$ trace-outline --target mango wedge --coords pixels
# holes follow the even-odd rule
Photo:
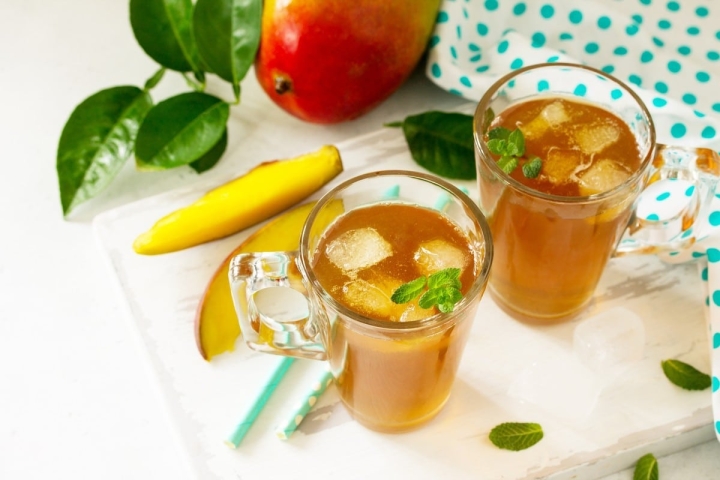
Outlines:
[[[249,237],[228,255],[212,276],[198,306],[195,319],[195,338],[198,349],[203,358],[208,361],[215,356],[234,349],[235,342],[241,333],[231,297],[228,273],[231,258],[240,253],[297,250],[303,225],[316,202],[310,202],[288,211],[269,222]],[[316,221],[328,224],[343,212],[342,202],[332,202],[321,212]]]
[[[339,151],[333,146],[323,146],[319,150],[290,159],[264,162],[238,178],[209,192],[191,205],[175,211],[157,221],[149,230],[137,237],[133,244],[135,252],[146,255],[162,254],[177,251],[230,235],[269,218],[308,197],[342,172],[343,167]]]

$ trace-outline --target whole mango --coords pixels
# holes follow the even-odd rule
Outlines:
[[[263,88],[273,101],[290,113],[306,121],[317,123],[337,123],[355,118],[372,109],[393,93],[410,75],[426,48],[437,16],[440,0],[266,0],[263,6],[261,39],[255,66],[256,75]]]

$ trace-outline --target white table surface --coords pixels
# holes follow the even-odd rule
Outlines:
[[[91,221],[99,213],[134,200],[191,184],[198,178],[188,169],[156,173],[136,173],[130,162],[105,193],[79,209],[67,221],[62,218],[55,169],[56,148],[62,126],[77,103],[102,88],[125,84],[141,85],[157,68],[135,42],[129,25],[127,0],[3,0],[0,6],[0,137],[6,147],[0,183],[2,234],[0,238],[0,479],[187,479],[163,411],[129,322],[122,298],[96,243]],[[377,109],[358,120],[334,126],[309,125],[291,117],[269,102],[251,74],[243,83],[243,104],[231,110],[229,148],[219,165],[205,176],[225,180],[263,160],[296,155],[326,143],[335,143],[380,128],[384,122],[403,118],[408,113],[458,107],[463,101],[436,88],[419,71],[399,91]],[[659,459],[661,479],[720,479],[720,443],[712,441]],[[171,72],[154,92],[155,101],[185,90],[183,79]],[[225,84],[211,79],[208,90],[229,99],[231,94]],[[607,476],[605,480],[632,479],[630,470]]]

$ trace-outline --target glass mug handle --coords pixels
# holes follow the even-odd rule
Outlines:
[[[696,226],[704,219],[712,201],[720,176],[720,156],[713,150],[706,148],[692,148],[669,146],[658,144],[650,175],[644,188],[660,180],[685,180],[693,184],[694,189],[687,204],[672,217],[659,220],[652,220],[639,217],[636,210],[633,212],[626,231],[628,235],[619,245],[613,256],[621,256],[631,254],[649,254],[688,248],[698,240]]]
[[[239,254],[233,258],[228,272],[234,307],[240,323],[241,333],[247,345],[254,350],[288,356],[321,360],[325,360],[327,356],[322,341],[322,329],[318,327],[316,309],[313,303],[308,297],[303,278],[296,264],[298,251]]]

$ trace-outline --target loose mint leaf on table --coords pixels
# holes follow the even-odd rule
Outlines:
[[[262,0],[197,0],[193,17],[193,30],[199,53],[204,62],[221,78],[231,83],[237,100],[239,100],[240,82],[245,76],[252,65],[259,46],[261,26]]]
[[[401,127],[409,147],[412,158],[421,166],[433,173],[443,177],[454,179],[476,179],[476,174],[473,131],[473,117],[465,114],[430,111],[421,114],[409,116],[403,121],[386,124],[386,126]]]
[[[203,75],[197,50],[192,31],[192,18],[193,6],[191,0],[130,0],[130,20],[134,36],[146,54],[162,66],[175,71],[184,72],[193,71],[199,80],[203,80]]]
[[[226,125],[229,115],[229,105],[217,97],[198,92],[188,92],[162,101],[149,111],[138,133],[135,150],[137,168],[141,170],[161,170],[189,164],[199,159],[218,143],[226,130]]]
[[[536,423],[521,423],[509,422],[500,424],[492,429],[489,435],[490,441],[499,448],[515,451],[524,450],[536,444],[543,438],[544,434],[541,426]]]
[[[63,214],[66,215],[79,204],[90,199],[107,186],[120,170],[132,153],[140,126],[153,103],[149,94],[136,86],[120,86],[103,90],[87,98],[75,108],[63,129],[58,147],[56,164]]]
[[[650,452],[639,459],[636,464],[633,476],[633,480],[659,480],[659,474],[658,463],[655,457]]]
[[[711,377],[688,364],[678,360],[671,359],[662,361],[661,365],[666,377],[674,384],[686,390],[703,390],[711,387]]]
[[[189,166],[199,174],[208,170],[215,166],[220,159],[226,149],[228,141],[227,130],[227,128],[218,142],[207,152],[201,157],[199,159],[189,163]]]

